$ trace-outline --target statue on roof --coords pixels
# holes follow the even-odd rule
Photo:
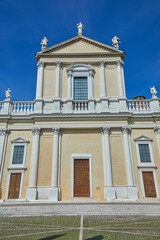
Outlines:
[[[81,23],[77,24],[78,31],[78,35],[82,35],[82,31],[84,27],[84,25],[80,22]]]
[[[114,48],[115,47],[117,49],[119,49],[119,45],[117,44],[121,43],[119,38],[115,36],[112,40],[112,44]]]
[[[40,44],[42,45],[41,50],[43,50],[47,48],[47,45],[48,41],[46,37],[44,37],[44,40],[43,38]]]
[[[5,90],[6,100],[10,100],[11,98],[11,93],[10,95],[11,91],[8,87],[8,90],[6,92]]]
[[[152,98],[157,98],[156,93],[157,95],[157,92],[155,87],[154,85],[151,89],[150,87],[150,91],[152,95]]]

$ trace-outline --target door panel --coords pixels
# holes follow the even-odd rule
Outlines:
[[[74,162],[74,197],[90,197],[90,187],[89,170],[89,159],[75,159]]]
[[[150,197],[155,198],[156,196],[156,192],[155,185],[154,181],[153,172],[142,172],[143,176],[144,187],[145,191],[145,197]]]
[[[21,173],[11,173],[10,180],[9,191],[8,195],[8,199],[18,199],[19,197],[20,186],[21,178]]]

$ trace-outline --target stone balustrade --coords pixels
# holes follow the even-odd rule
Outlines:
[[[28,102],[24,101],[26,102],[14,102],[10,103],[12,104],[11,112],[15,113],[15,112],[19,113],[24,112],[33,112],[34,110],[34,102]]]
[[[131,111],[147,111],[151,110],[151,108],[150,104],[151,100],[129,100],[127,101],[128,103],[128,110]]]
[[[129,100],[123,99],[123,103],[122,100],[118,98],[107,98],[105,99],[93,99],[86,101],[75,101],[71,99],[57,100],[52,99],[48,100],[23,101],[24,102],[16,101],[14,102],[5,100],[0,102],[0,115],[28,115],[36,113],[40,114],[69,113],[106,113],[111,113],[126,112],[134,114],[156,113],[160,112],[160,99],[154,98],[147,100]]]
[[[73,101],[73,110],[76,111],[87,111],[88,109],[88,101]]]

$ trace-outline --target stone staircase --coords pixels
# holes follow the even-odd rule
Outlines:
[[[132,215],[137,216],[135,215],[148,216],[160,216],[160,203],[156,202],[142,203],[134,202],[136,203],[110,203],[102,202],[80,203],[72,202],[64,203],[59,203],[0,203],[0,217],[11,217],[34,216],[41,216],[64,215],[106,215],[115,216]]]

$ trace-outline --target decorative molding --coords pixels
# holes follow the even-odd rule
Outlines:
[[[85,69],[81,70],[83,71],[87,70],[85,71],[94,71],[94,67],[91,65],[90,64],[76,63],[77,64],[73,64],[67,67],[67,72],[70,71],[81,71],[79,69],[76,70],[76,68],[84,68],[86,69],[84,70]]]
[[[44,67],[45,62],[43,61],[38,61],[37,65],[39,69],[39,67]]]
[[[33,135],[40,135],[41,129],[42,128],[34,127],[33,126],[32,131]]]
[[[54,134],[55,135],[59,135],[61,131],[62,130],[58,127],[54,127],[53,129],[52,127],[52,130]]]
[[[125,63],[121,60],[116,60],[117,65],[119,66],[123,66],[124,64]]]
[[[122,128],[121,126],[121,130],[123,134],[130,134],[131,132],[131,128],[127,126],[123,126]]]
[[[103,135],[106,134],[110,134],[110,127],[109,126],[105,126],[101,128],[101,132]]]
[[[61,67],[62,63],[61,61],[55,61],[57,67]]]
[[[102,61],[98,61],[99,68],[100,67],[104,67],[105,65],[105,61],[103,59]]]
[[[137,141],[153,141],[153,139],[147,137],[143,135],[133,140],[136,142]]]
[[[8,134],[9,134],[10,130],[9,132],[9,129],[0,129],[0,136],[4,136]]]
[[[11,140],[11,143],[29,143],[29,141],[24,139],[20,137],[17,138],[13,140]]]
[[[158,126],[154,127],[154,130],[155,134],[160,134],[160,127],[156,127]]]

